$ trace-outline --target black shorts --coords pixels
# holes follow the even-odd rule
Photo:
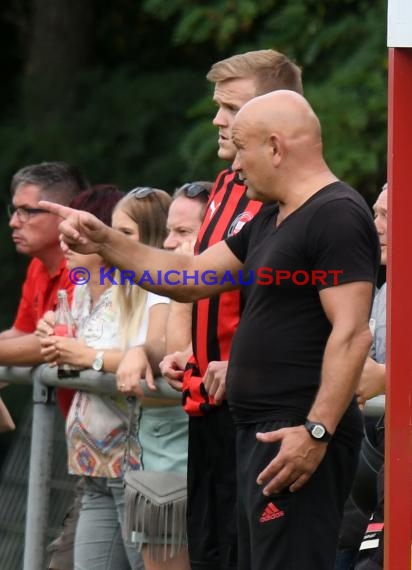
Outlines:
[[[197,417],[192,416],[189,420],[188,485],[188,546],[192,570],[237,570],[236,490],[235,430],[227,404],[215,408],[205,416]]]
[[[294,493],[287,491],[268,497],[263,495],[261,486],[256,483],[257,476],[277,454],[279,447],[277,443],[266,444],[257,441],[255,435],[257,431],[266,432],[290,426],[291,422],[262,422],[262,423],[240,427],[237,432],[238,496],[238,510],[239,570],[330,570],[334,568],[337,544],[344,503],[350,490],[356,468],[359,448],[356,444],[351,447],[338,442],[334,437],[329,444],[327,452],[319,467],[302,489]]]

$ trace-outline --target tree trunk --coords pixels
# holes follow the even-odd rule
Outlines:
[[[91,58],[93,38],[92,28],[93,22],[93,11],[92,0],[32,0],[33,11],[28,36],[28,52],[26,61],[24,94],[26,111],[31,119],[43,120],[66,108],[70,103],[73,92],[74,81],[78,73],[86,70]]]

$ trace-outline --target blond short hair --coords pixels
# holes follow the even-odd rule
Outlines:
[[[287,89],[303,94],[302,76],[301,69],[295,64],[285,55],[272,49],[246,52],[242,54],[238,54],[213,64],[206,77],[210,81],[214,83],[225,81],[229,79],[252,78],[256,79],[256,96],[280,89]]]

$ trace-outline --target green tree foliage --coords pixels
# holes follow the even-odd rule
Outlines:
[[[43,160],[69,160],[79,165],[93,182],[114,182],[125,190],[140,184],[150,184],[172,191],[176,185],[193,178],[213,179],[223,165],[216,155],[216,132],[210,121],[215,111],[211,101],[212,87],[203,79],[213,61],[247,50],[273,48],[285,52],[302,67],[306,95],[322,120],[326,155],[333,170],[371,199],[386,178],[387,62],[386,35],[386,2],[379,0],[215,0],[208,2],[197,0],[88,0],[84,2],[60,0],[3,0],[0,10],[1,52],[3,87],[0,93],[1,203],[9,201],[8,188],[12,173],[23,165]],[[3,216],[1,260],[3,264],[2,327],[10,325],[16,304],[22,267],[26,262],[14,253]]]
[[[273,48],[286,53],[302,67],[306,95],[320,117],[323,127],[326,155],[332,167],[338,175],[352,184],[370,199],[386,178],[387,66],[386,33],[386,3],[381,0],[374,2],[355,0],[263,0],[256,2],[245,0],[218,0],[206,3],[181,0],[165,3],[160,0],[146,0],[145,8],[162,19],[177,18],[173,40],[176,46],[192,41],[213,42],[222,56],[253,49]],[[210,115],[213,111],[209,96],[190,110],[195,120],[180,150],[187,161],[190,157],[198,169],[207,163],[216,163]]]

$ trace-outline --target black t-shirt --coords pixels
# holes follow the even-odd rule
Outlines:
[[[327,186],[315,194],[289,216],[276,229],[275,224],[278,212],[277,205],[267,205],[236,235],[227,239],[226,243],[239,260],[244,262],[243,282],[253,279],[253,283],[242,288],[244,307],[239,325],[233,341],[227,380],[228,399],[236,421],[249,423],[279,419],[304,420],[313,402],[320,382],[320,373],[324,349],[331,330],[331,326],[320,303],[319,292],[322,288],[354,281],[375,281],[380,257],[379,242],[370,211],[364,199],[353,189],[340,181]],[[356,412],[353,405],[350,416]]]

